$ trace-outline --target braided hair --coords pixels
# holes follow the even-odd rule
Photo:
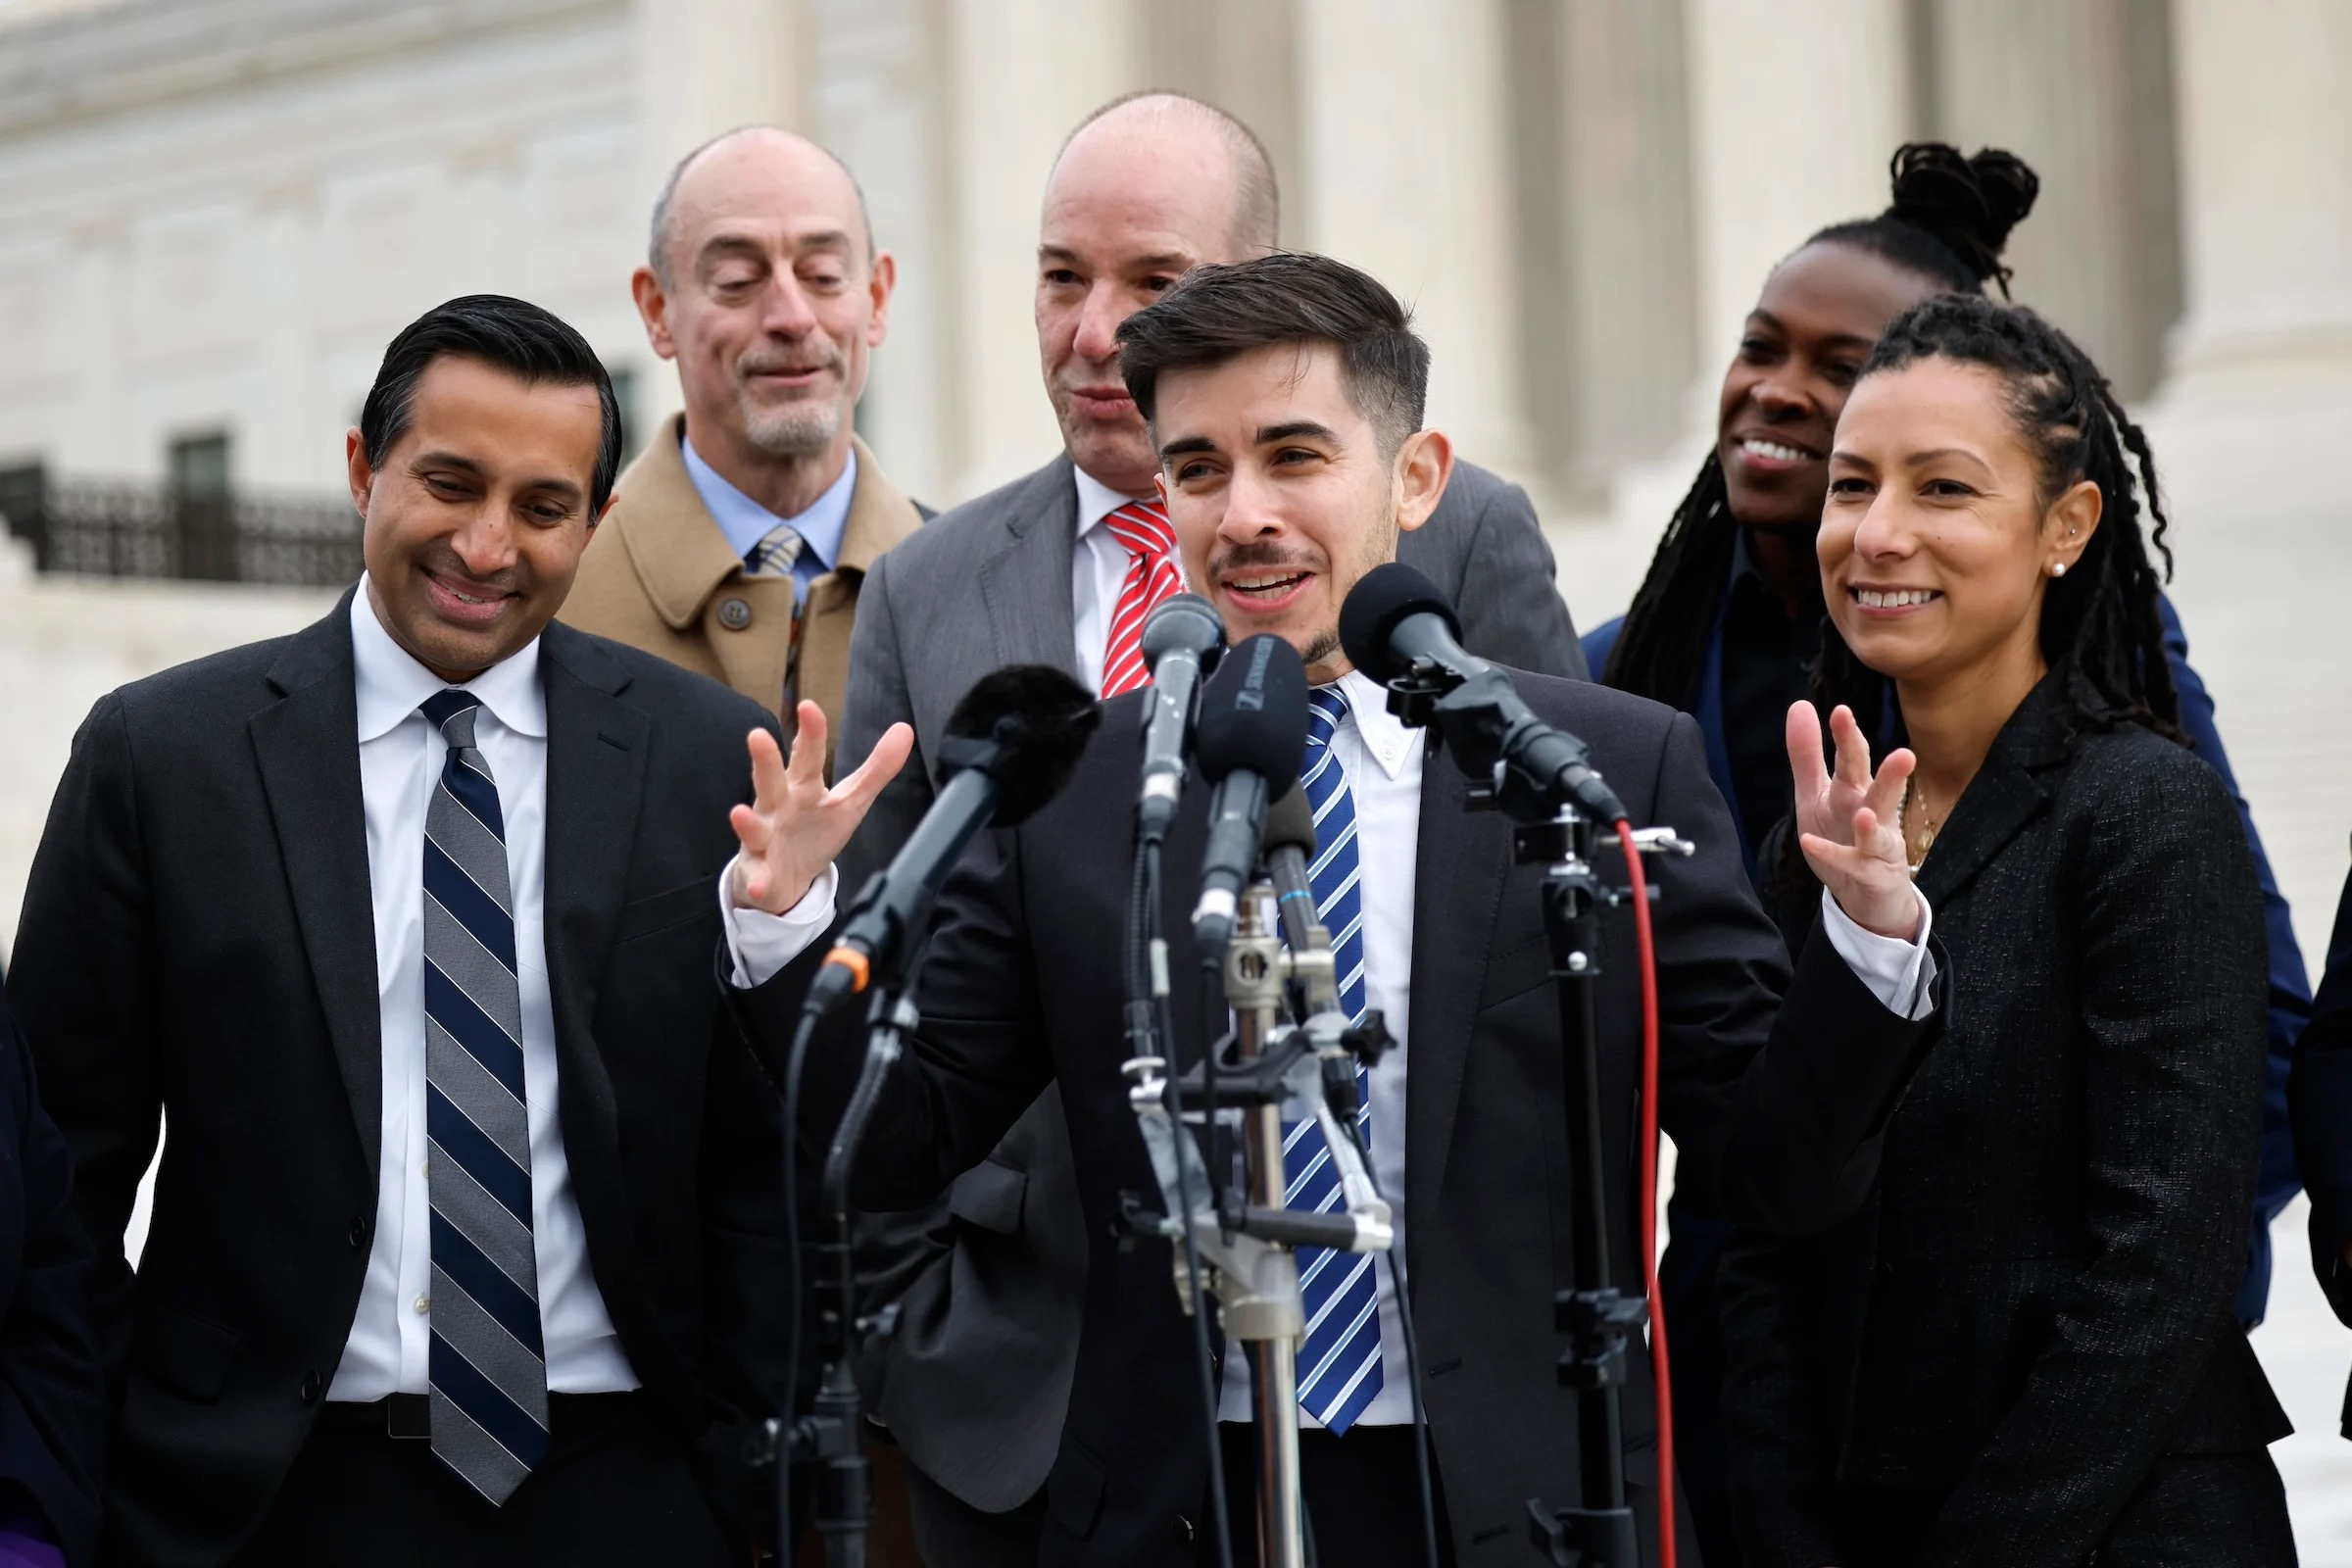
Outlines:
[[[1899,148],[1890,163],[1891,204],[1876,217],[1835,224],[1817,231],[1805,244],[1835,244],[1866,252],[1954,293],[1979,294],[1987,280],[1999,283],[2006,298],[2010,271],[1999,260],[2011,228],[2031,211],[2039,188],[2034,171],[2008,152],[1988,148],[1968,159],[1944,143],[1912,143]],[[1625,619],[1601,680],[1610,686],[1676,706],[1688,706],[1697,679],[1711,625],[1735,557],[1737,519],[1732,516],[1719,454],[1711,448],[1690,491],[1678,506]]]
[[[2007,387],[2011,415],[2035,456],[2041,496],[2048,501],[2085,478],[2099,486],[2102,518],[2074,567],[2045,586],[2038,636],[2041,653],[2057,679],[2062,720],[2070,729],[2136,721],[2183,745],[2178,698],[2164,647],[2159,600],[2173,564],[2152,454],[2143,431],[2129,418],[2106,378],[2067,334],[2030,309],[1971,296],[1942,296],[1914,307],[1890,323],[1862,372],[1863,378],[1934,358],[1989,368]],[[1811,692],[1820,713],[1841,703],[1852,708],[1866,737],[1896,733],[1886,701],[1890,682],[1862,663],[1832,625],[1826,625]],[[2140,496],[2154,526],[2142,537]],[[2161,575],[2150,558],[2149,544],[2163,563]]]

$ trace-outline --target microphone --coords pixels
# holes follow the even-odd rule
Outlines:
[[[1225,647],[1224,627],[1210,604],[1200,596],[1182,592],[1162,602],[1149,614],[1141,634],[1141,652],[1152,673],[1141,797],[1138,809],[1138,834],[1144,843],[1161,843],[1174,819],[1186,770],[1186,754],[1192,743],[1200,681],[1214,669]]]
[[[1547,801],[1568,802],[1603,824],[1627,819],[1628,812],[1590,762],[1589,750],[1581,739],[1539,720],[1518,695],[1505,670],[1466,651],[1459,642],[1460,626],[1451,607],[1423,573],[1394,561],[1374,568],[1355,584],[1341,609],[1340,633],[1343,648],[1353,665],[1384,685],[1395,685],[1420,672],[1435,671],[1446,689],[1440,710],[1476,716],[1498,760],[1528,780]],[[1460,757],[1455,760],[1472,771],[1483,760]]]
[[[1317,830],[1305,790],[1294,788],[1270,804],[1261,830],[1261,853],[1276,892],[1277,910],[1285,941],[1294,953],[1304,953],[1311,944],[1310,929],[1318,915],[1307,867],[1317,845]]]
[[[1003,667],[977,681],[950,713],[938,759],[944,782],[934,803],[886,869],[869,879],[808,990],[806,1010],[821,1014],[848,996],[864,991],[875,972],[894,981],[920,935],[930,905],[973,836],[983,825],[1016,826],[1049,803],[1067,783],[1102,713],[1093,696],[1060,670],[1040,664]]]
[[[1203,776],[1215,783],[1199,900],[1193,917],[1195,938],[1205,957],[1222,953],[1236,924],[1239,898],[1257,860],[1261,829],[1269,800],[1293,792],[1301,768],[1308,723],[1307,684],[1302,661],[1290,644],[1271,634],[1260,634],[1236,646],[1203,692],[1196,757]]]

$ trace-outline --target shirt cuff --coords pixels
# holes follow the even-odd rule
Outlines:
[[[1862,928],[1847,915],[1825,887],[1822,894],[1823,924],[1830,942],[1860,981],[1891,1011],[1911,1021],[1923,1020],[1934,1011],[1933,986],[1937,972],[1928,944],[1932,928],[1932,907],[1924,895],[1918,895],[1921,923],[1914,939],[1906,941],[1885,937]]]
[[[767,981],[826,933],[833,921],[838,879],[836,868],[828,864],[800,901],[781,915],[736,906],[731,897],[734,863],[732,858],[717,882],[724,936],[731,964],[730,981],[739,989],[755,989]]]

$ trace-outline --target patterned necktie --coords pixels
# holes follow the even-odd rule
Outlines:
[[[745,572],[753,576],[790,576],[806,544],[800,533],[791,524],[779,524],[767,532],[745,556]]]
[[[423,859],[430,1283],[429,1399],[432,1452],[493,1504],[503,1504],[548,1449],[548,1408],[531,1203],[531,1167],[514,917],[501,805],[486,758],[474,744],[479,699],[447,689],[421,706],[449,743],[444,765],[428,807]]]
[[[1384,1386],[1375,1256],[1301,1247],[1297,1252],[1307,1330],[1297,1362],[1298,1403],[1334,1434],[1345,1433]],[[1347,700],[1335,685],[1311,692],[1306,769],[1301,780],[1316,825],[1317,850],[1308,873],[1320,919],[1331,935],[1341,1007],[1359,1022],[1367,1011],[1360,873],[1354,802],[1333,748],[1334,736],[1348,712]],[[1332,1213],[1344,1202],[1341,1183],[1314,1121],[1285,1126],[1287,1206]],[[1372,1135],[1367,1077],[1357,1068],[1358,1133],[1368,1152]]]
[[[1174,559],[1174,533],[1163,506],[1156,500],[1129,502],[1107,514],[1102,522],[1130,555],[1130,564],[1115,605],[1105,650],[1100,695],[1106,700],[1148,684],[1151,672],[1142,656],[1141,636],[1145,620],[1155,607],[1181,589],[1181,576]]]

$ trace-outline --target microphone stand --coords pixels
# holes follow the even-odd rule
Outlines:
[[[1595,823],[1560,786],[1558,771],[1527,749],[1528,726],[1494,699],[1495,682],[1507,693],[1507,677],[1467,682],[1426,660],[1390,684],[1389,709],[1410,727],[1435,725],[1470,782],[1471,808],[1500,808],[1514,819],[1515,862],[1544,865],[1543,918],[1557,994],[1567,1130],[1579,1192],[1570,1211],[1572,1250],[1578,1288],[1554,1294],[1552,1320],[1569,1344],[1557,1366],[1557,1381],[1577,1395],[1579,1445],[1578,1506],[1555,1510],[1539,1497],[1528,1500],[1532,1542],[1553,1568],[1640,1568],[1635,1513],[1626,1499],[1622,1413],[1629,1337],[1645,1322],[1646,1299],[1617,1289],[1612,1266],[1602,1132],[1594,984],[1602,972],[1599,912],[1626,901],[1627,890],[1603,883],[1592,861]],[[1690,855],[1694,847],[1661,827],[1634,833],[1638,853]]]

